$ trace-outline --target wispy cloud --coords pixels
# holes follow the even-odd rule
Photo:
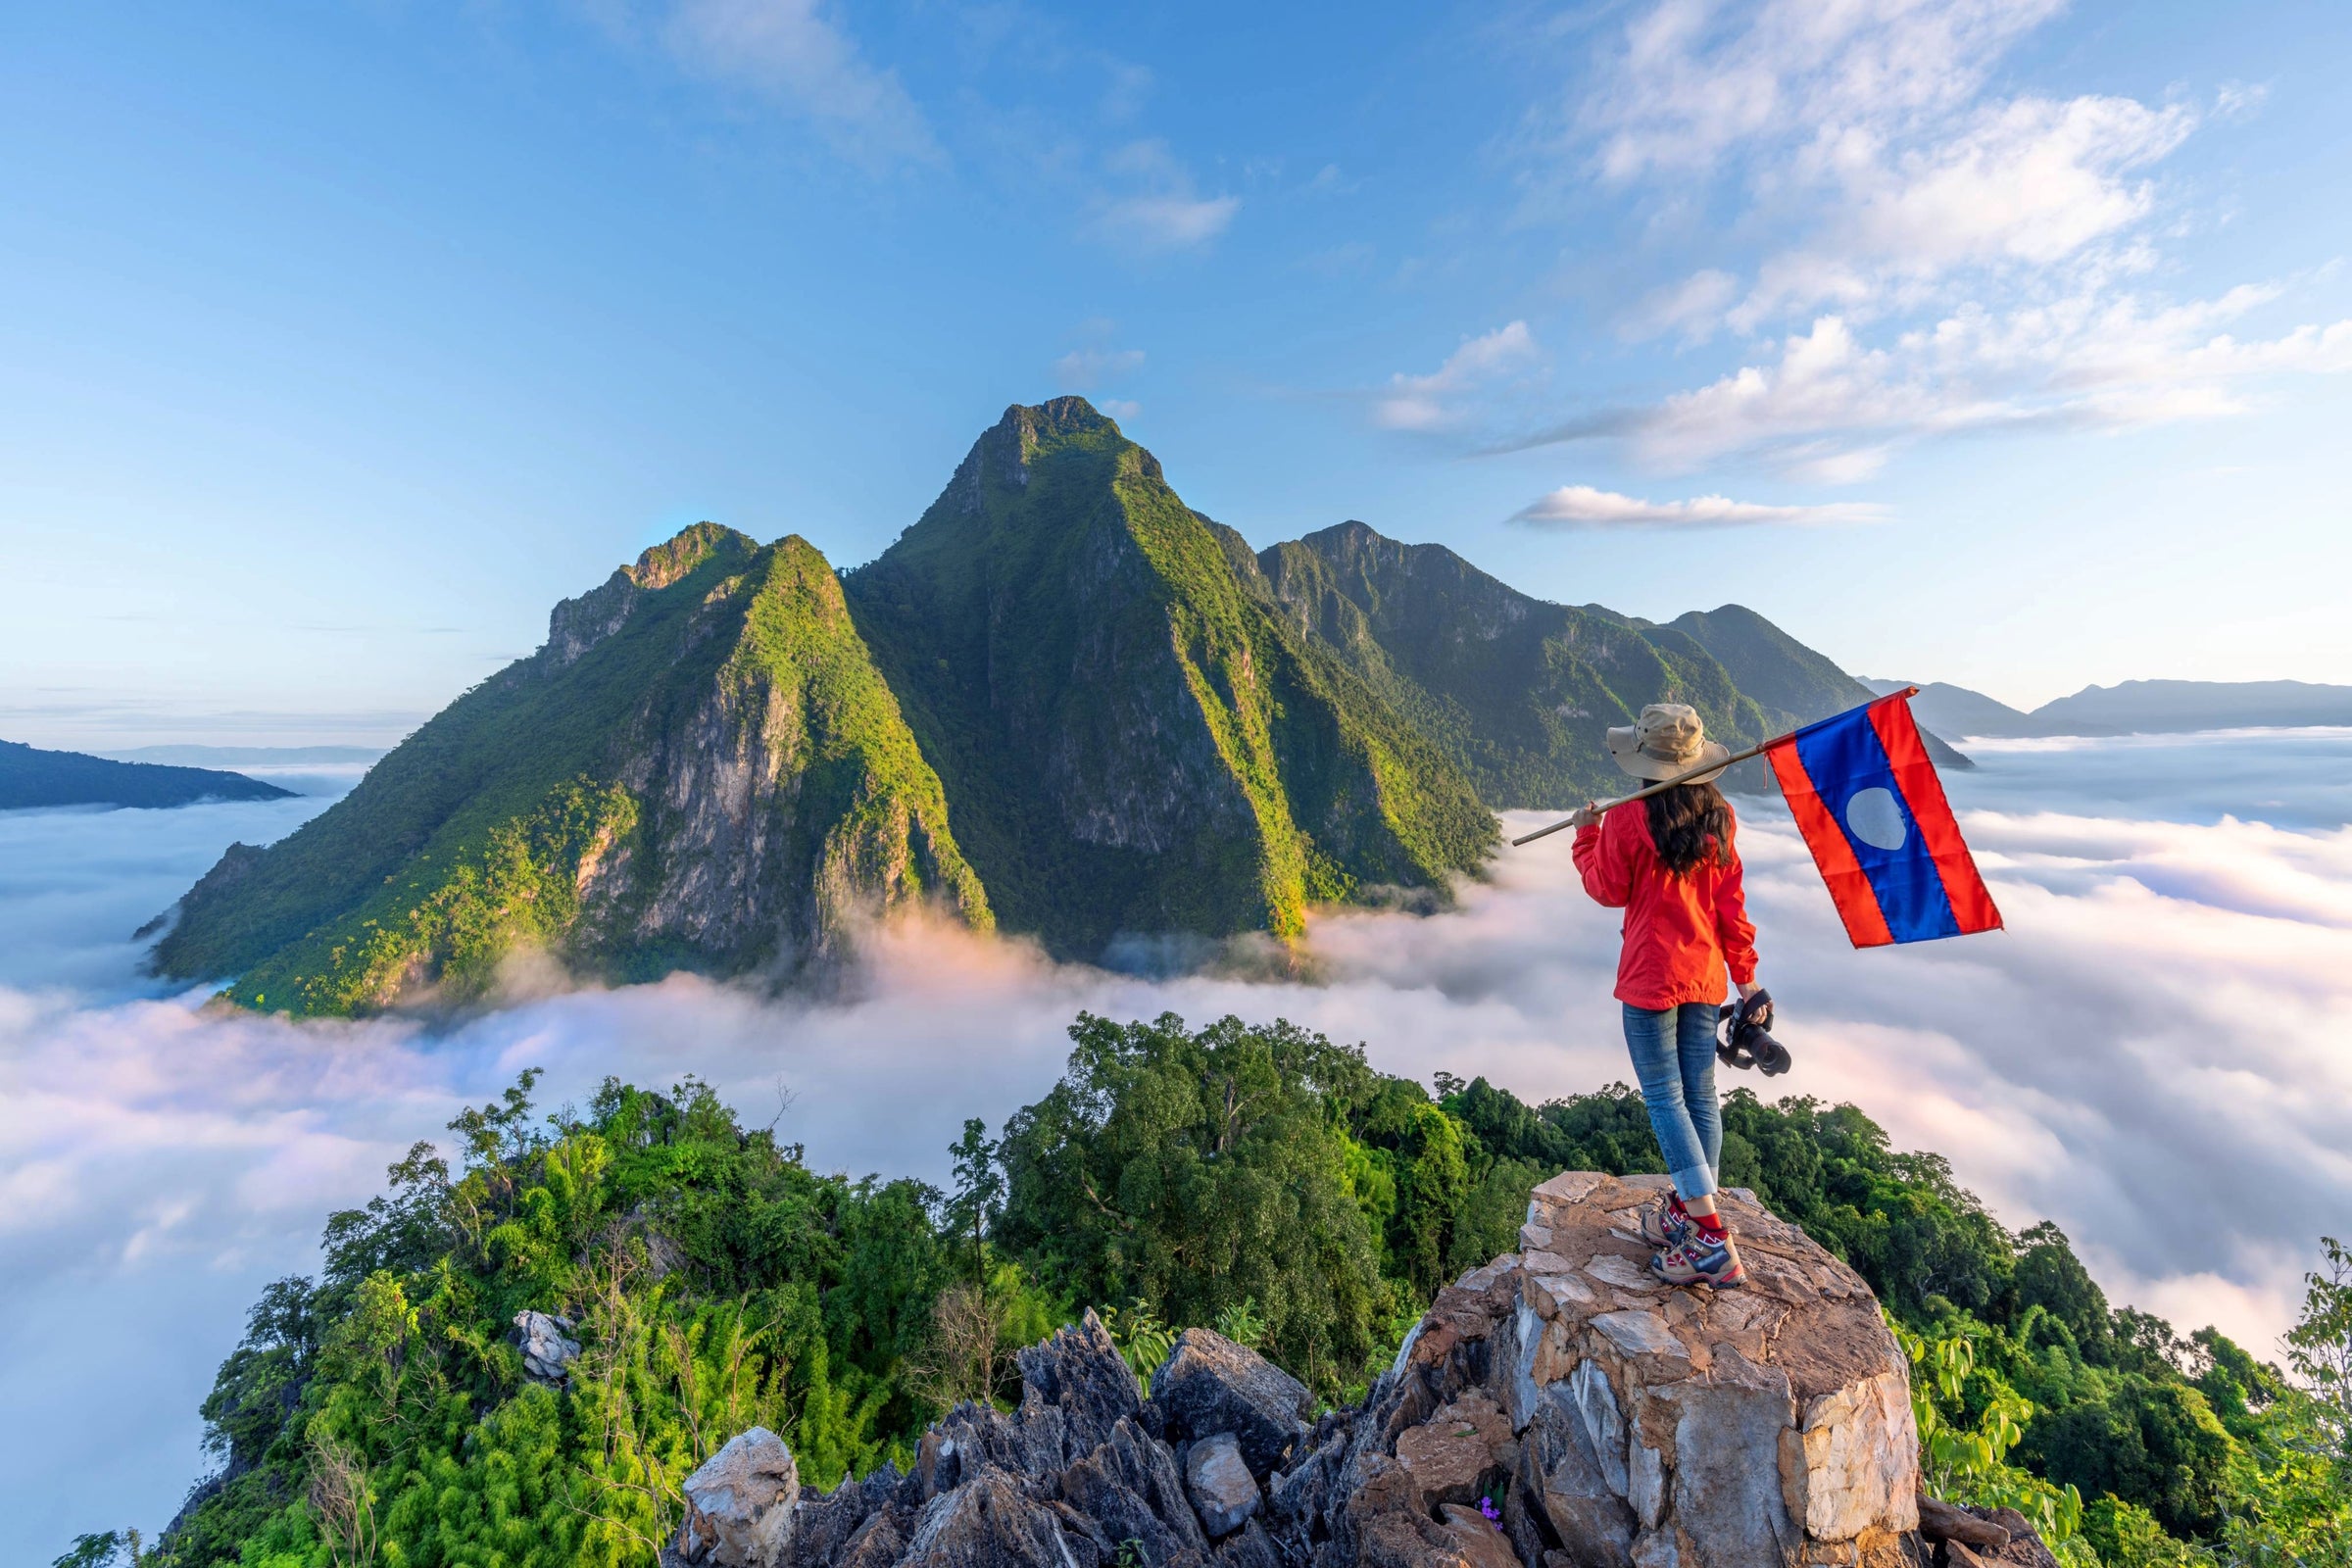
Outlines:
[[[2270,298],[2270,290],[2247,287],[2211,301],[2167,306],[2128,294],[2092,291],[1996,314],[1971,306],[1874,346],[1843,316],[1826,315],[1773,346],[1773,351],[1703,385],[1645,404],[1579,415],[1501,445],[1508,448],[1598,440],[1622,442],[1647,466],[1675,472],[1732,458],[1760,461],[1793,477],[1828,483],[1852,483],[1877,473],[1894,447],[1928,437],[2007,429],[2110,430],[2237,414],[2251,407],[2251,384],[2278,375],[2352,371],[2352,320],[2299,326],[2278,337],[2243,340],[2211,328]]]
[[[1620,326],[1621,335],[1635,341],[1676,332],[1691,342],[1704,342],[1720,325],[1724,312],[1739,295],[1739,280],[1729,272],[1710,268],[1649,292]]]
[[[1518,379],[1541,362],[1535,337],[1524,320],[1517,320],[1462,343],[1434,372],[1418,375],[1396,373],[1373,405],[1372,418],[1382,428],[1422,432],[1441,430],[1461,423],[1473,408],[1472,400]]]
[[[1119,188],[1099,194],[1086,228],[1095,238],[1137,256],[1153,257],[1206,247],[1229,227],[1243,203],[1239,195],[1201,195],[1193,174],[1161,138],[1127,143],[1104,160],[1104,172]]]
[[[1512,520],[1549,529],[1631,529],[1681,530],[1771,525],[1816,526],[1884,522],[1891,514],[1884,506],[1866,503],[1838,503],[1818,505],[1774,505],[1736,501],[1718,494],[1678,501],[1648,501],[1581,484],[1557,488],[1512,515]]]
[[[1098,386],[1124,378],[1141,368],[1146,359],[1145,351],[1138,349],[1089,348],[1072,350],[1055,360],[1053,368],[1057,384],[1078,391],[1089,391]]]
[[[675,0],[653,25],[662,43],[680,64],[704,77],[755,90],[793,113],[806,117],[843,154],[873,165],[935,159],[940,153],[927,122],[893,71],[870,65],[843,25],[819,0]]]
[[[1726,332],[1750,341],[1737,366],[1685,391],[1553,420],[1544,439],[1622,441],[1645,465],[1674,471],[1725,461],[1759,462],[1791,476],[1845,483],[1874,473],[1904,443],[1946,433],[2013,428],[2114,429],[2177,419],[2228,416],[2256,406],[2263,379],[2352,368],[2352,321],[2278,322],[2255,336],[2218,335],[2220,323],[2274,301],[2277,286],[2242,286],[2208,299],[2169,300],[2151,286],[2185,220],[2157,172],[2207,122],[2239,119],[2259,106],[2258,90],[2226,83],[2205,109],[2187,100],[2000,91],[1997,71],[2012,47],[2060,10],[2059,0],[1861,0],[1829,8],[1803,0],[1723,5],[1655,0],[1608,37],[1581,89],[1528,145],[1531,183],[1582,183],[1657,220],[1650,238],[1682,266],[1625,312],[1621,335],[1702,344]]]

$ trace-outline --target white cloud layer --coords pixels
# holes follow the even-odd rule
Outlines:
[[[1001,1120],[1058,1074],[1073,1013],[1285,1016],[1368,1048],[1384,1070],[1486,1076],[1535,1101],[1628,1077],[1610,990],[1616,918],[1584,899],[1558,839],[1506,855],[1455,911],[1431,918],[1354,912],[1318,919],[1310,936],[1319,985],[1207,976],[1153,980],[1051,964],[1023,946],[907,925],[880,938],[858,994],[832,1005],[770,1002],[696,980],[543,997],[435,1037],[410,1022],[297,1027],[135,994],[124,934],[205,866],[227,839],[285,832],[315,802],[263,818],[260,807],[0,817],[0,1552],[40,1561],[78,1530],[162,1523],[197,1467],[195,1407],[263,1280],[312,1266],[323,1212],[365,1200],[405,1146],[536,1064],[547,1103],[583,1099],[607,1072],[659,1086],[695,1071],[762,1125],[793,1091],[778,1127],[821,1167],[939,1176],[963,1116]],[[1763,802],[1744,804],[1742,840],[1768,982],[1781,1002],[1797,1068],[1768,1089],[1858,1102],[1904,1147],[1938,1150],[2011,1226],[2056,1217],[2112,1290],[2187,1327],[2210,1319],[2265,1353],[2291,1311],[2317,1234],[2352,1209],[2352,731],[2224,743],[2190,739],[1988,750],[1984,770],[1947,781],[2010,927],[2005,934],[1860,954],[1849,950],[1799,841]]]
[[[1766,525],[1818,525],[1867,523],[1886,520],[1887,509],[1875,504],[1854,503],[1797,506],[1739,502],[1718,494],[1678,501],[1654,502],[1584,485],[1567,485],[1550,492],[1514,514],[1513,520],[1553,529],[1698,529]]]

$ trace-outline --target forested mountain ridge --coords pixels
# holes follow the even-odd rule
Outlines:
[[[1173,1329],[1204,1325],[1260,1349],[1335,1405],[1360,1400],[1438,1289],[1518,1244],[1530,1188],[1560,1168],[1656,1173],[1657,1153],[1639,1095],[1621,1085],[1535,1106],[1482,1080],[1423,1085],[1378,1072],[1353,1049],[1285,1024],[1120,1022],[1081,1015],[1063,1080],[1001,1130],[966,1121],[951,1187],[824,1173],[691,1079],[662,1095],[609,1081],[584,1108],[535,1116],[531,1081],[451,1122],[456,1164],[421,1143],[392,1168],[385,1195],[327,1220],[321,1274],[268,1287],[202,1408],[218,1472],[200,1484],[148,1561],[158,1568],[318,1568],[368,1560],[419,1568],[653,1565],[682,1516],[681,1483],[725,1441],[755,1423],[783,1435],[810,1486],[915,1463],[924,1424],[962,1399],[1007,1403],[1020,1394],[1009,1351],[1097,1307],[1141,1373],[1161,1363]],[[1728,1096],[1721,1173],[1860,1274],[1911,1347],[1925,1479],[1938,1496],[2026,1510],[2070,1568],[2343,1563],[2352,1506],[2352,1257],[2334,1249],[2275,1366],[2208,1328],[2183,1337],[2162,1319],[2112,1304],[2054,1225],[2008,1232],[1932,1152],[1902,1152],[1855,1107]],[[523,1314],[557,1314],[567,1345],[516,1344]],[[81,1564],[109,1562],[119,1537],[91,1534]]]
[[[929,901],[962,921],[1031,935],[1057,956],[1096,959],[1122,935],[1298,935],[1312,904],[1415,892],[1442,904],[1497,843],[1494,808],[1571,806],[1619,786],[1601,736],[1653,701],[1690,702],[1724,741],[1750,743],[1868,696],[1834,664],[1739,606],[1656,624],[1522,595],[1439,545],[1402,545],[1352,522],[1262,551],[1181,501],[1154,459],[1081,398],[1012,408],[975,442],[935,503],[876,561],[840,574],[797,535],[770,546],[701,522],[552,612],[546,645],[464,695],[381,760],[351,795],[276,846],[235,846],[182,900],[154,958],[162,974],[235,978],[231,1002],[308,1015],[480,996],[509,952],[541,945],[580,972],[629,981],[679,969],[794,979],[832,962],[865,915]]]
[[[1940,682],[1925,684],[1913,704],[1915,714],[1950,734],[1990,738],[2091,737],[2125,734],[2174,734],[2256,727],[2352,726],[2352,687],[2287,680],[2233,682],[2133,680],[2107,687],[2092,685],[2025,712],[1973,690]],[[1864,684],[1881,693],[1911,683],[1872,679]]]
[[[1564,809],[1614,792],[1622,777],[1607,757],[1601,733],[1654,702],[1684,702],[1698,710],[1711,736],[1738,749],[1872,699],[1872,691],[1743,606],[1689,612],[1662,626],[1595,605],[1574,607],[1539,600],[1508,586],[1440,544],[1403,544],[1351,520],[1267,549],[1254,558],[1267,590],[1296,623],[1332,645],[1372,687],[1430,733],[1471,776],[1484,799],[1494,806]],[[1938,763],[1965,768],[1968,760],[1930,737]],[[1761,767],[1750,767],[1732,782],[1763,788]]]
[[[39,749],[21,743],[0,741],[0,809],[86,806],[155,808],[176,808],[202,801],[262,801],[287,798],[294,792],[236,772],[189,766],[117,760],[82,754]]]

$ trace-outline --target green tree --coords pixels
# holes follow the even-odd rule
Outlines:
[[[947,1206],[948,1230],[968,1241],[972,1283],[985,1305],[987,1279],[986,1238],[1001,1216],[1004,1186],[996,1145],[987,1139],[985,1122],[975,1117],[965,1120],[961,1138],[951,1149],[955,1189]]]
[[[1358,1372],[1390,1308],[1377,1241],[1348,1180],[1345,1115],[1373,1086],[1363,1055],[1283,1022],[1252,1028],[1230,1016],[1193,1033],[1173,1014],[1125,1026],[1086,1014],[1069,1031],[1075,1047],[1063,1079],[1043,1100],[1010,1118],[1002,1147],[1010,1187],[1000,1240],[1039,1264],[1074,1298],[1099,1303],[1140,1302],[1170,1324],[1201,1324],[1248,1300],[1263,1318],[1268,1352],[1322,1390],[1335,1391]]]

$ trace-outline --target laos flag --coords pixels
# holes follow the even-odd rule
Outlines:
[[[1766,756],[1856,948],[1905,943],[1997,929],[2003,924],[1961,835],[1910,711],[1907,690],[1801,728],[1768,746]]]

